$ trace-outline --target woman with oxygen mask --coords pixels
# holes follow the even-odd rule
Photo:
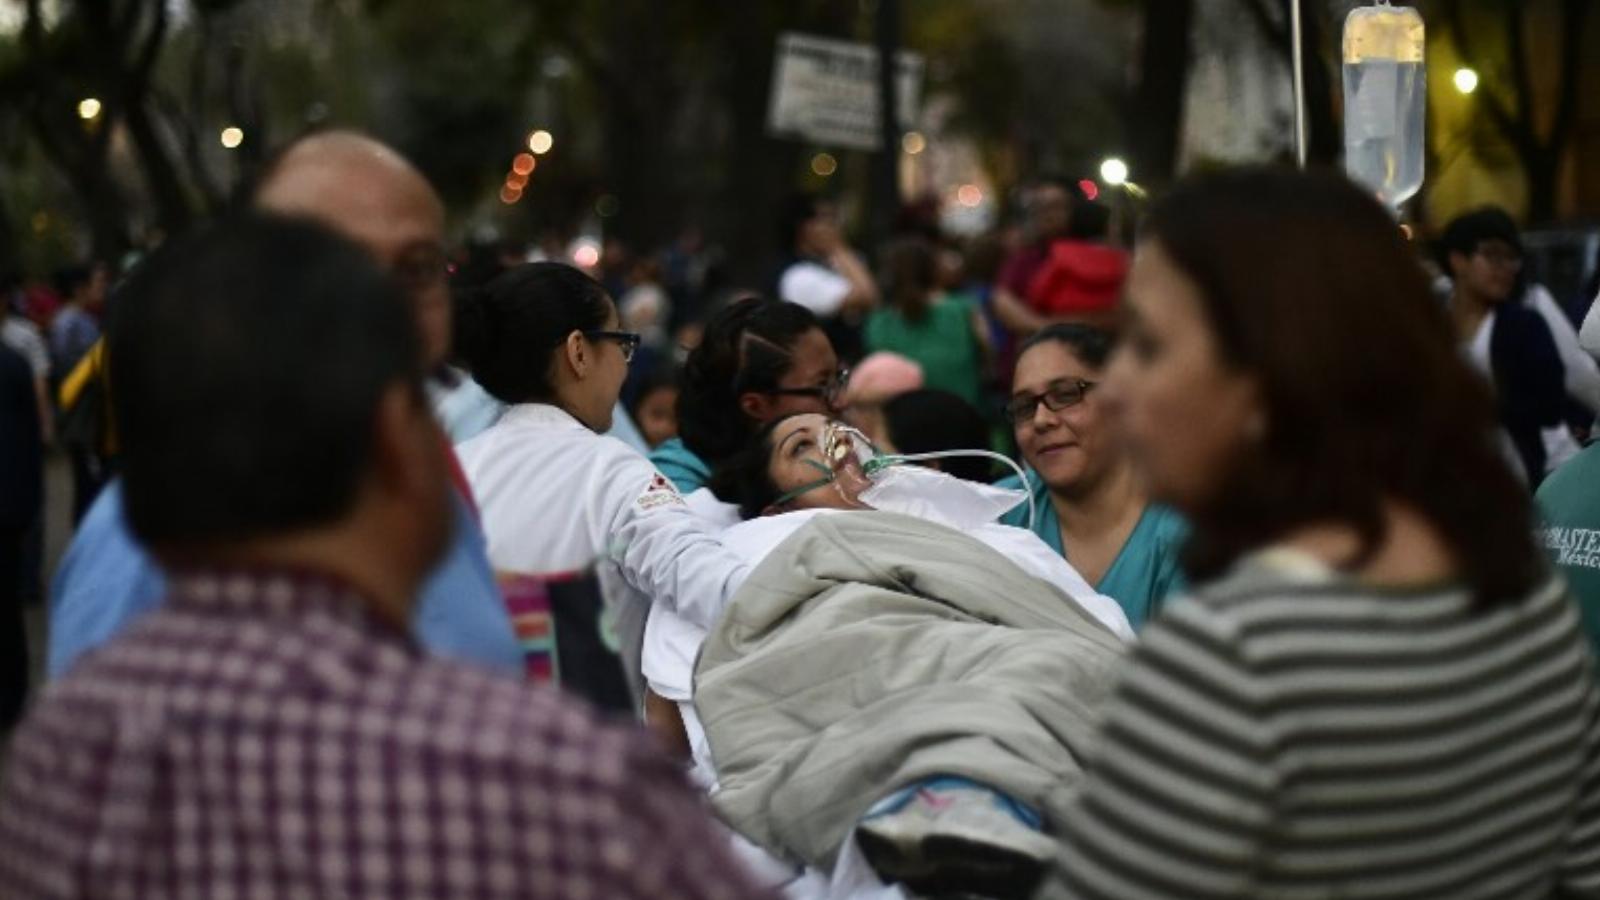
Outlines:
[[[914,515],[958,527],[990,522],[1014,507],[1027,507],[1029,521],[1033,519],[1032,498],[1018,492],[968,482],[916,464],[940,459],[975,457],[996,460],[1022,472],[1014,462],[1000,454],[980,449],[961,449],[912,454],[885,454],[861,431],[843,422],[825,420],[819,416],[796,416],[779,423],[778,431],[787,432],[773,444],[766,482],[785,489],[762,510],[762,514],[814,508],[873,509]],[[761,497],[766,493],[758,480],[746,485],[755,489],[750,496]]]
[[[1005,460],[985,449],[909,454],[884,453],[859,430],[821,414],[795,414],[764,427],[744,454],[719,471],[712,485],[722,499],[737,503],[743,522],[718,535],[724,546],[754,567],[757,591],[737,594],[717,629],[739,629],[744,601],[757,604],[785,579],[813,566],[832,571],[836,560],[807,556],[798,568],[761,566],[768,555],[790,553],[821,518],[894,513],[894,517],[875,516],[870,538],[852,545],[854,553],[866,555],[915,545],[926,555],[905,563],[918,582],[977,544],[1015,566],[1020,582],[1008,587],[995,585],[988,595],[1001,611],[1015,606],[1019,620],[1008,624],[1003,611],[991,622],[998,629],[1028,632],[1026,608],[1051,607],[1078,619],[1113,642],[1130,641],[1134,635],[1117,601],[1097,593],[1063,558],[1026,529],[1001,524],[997,518],[1014,507],[1029,508],[1027,493],[967,481],[916,463],[966,456]],[[651,692],[676,702],[699,780],[716,790],[719,780],[705,726],[695,704],[697,661],[712,629],[700,628],[660,606],[651,611],[641,664]],[[882,629],[886,640],[873,644],[886,674],[865,687],[869,694],[891,694],[929,647],[921,636],[945,629],[947,616],[902,607],[880,620],[867,610],[868,627]],[[906,795],[885,784],[886,805],[875,812],[900,810]],[[913,536],[931,523],[949,537],[918,545]],[[813,618],[803,608],[792,615],[797,626],[830,620],[826,611]],[[1019,640],[1053,641],[1048,631]],[[825,719],[827,703],[815,711]]]

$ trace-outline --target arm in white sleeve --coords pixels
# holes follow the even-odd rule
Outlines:
[[[711,629],[730,599],[748,575],[751,568],[741,558],[724,548],[706,521],[693,514],[674,486],[643,457],[631,452],[614,454],[608,462],[602,488],[611,525],[608,555],[618,566],[625,581],[651,599],[652,604],[662,604],[702,628]]]
[[[1537,283],[1528,290],[1530,303],[1546,322],[1562,362],[1564,371],[1564,386],[1568,395],[1582,403],[1591,413],[1600,413],[1600,364],[1583,348],[1580,337],[1547,289]]]
[[[1600,297],[1596,297],[1581,325],[1578,335],[1580,347],[1592,357],[1600,358]]]
[[[829,318],[838,314],[851,294],[852,286],[849,280],[818,263],[802,262],[791,266],[781,275],[779,286],[780,299],[803,306],[820,318]]]

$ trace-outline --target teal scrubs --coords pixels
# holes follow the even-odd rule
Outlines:
[[[649,460],[673,483],[680,493],[687,494],[706,486],[711,479],[711,469],[701,458],[687,448],[680,439],[674,438],[660,444],[648,454]]]
[[[1116,600],[1124,610],[1132,627],[1137,631],[1162,609],[1167,600],[1185,587],[1179,561],[1179,552],[1189,530],[1182,517],[1168,507],[1150,503],[1146,508],[1113,563],[1095,586],[1097,591]],[[1031,468],[1028,474],[1028,489],[1033,498],[1036,516],[1032,531],[1053,549],[1064,556],[1059,520],[1047,487]],[[1023,503],[1000,518],[1002,523],[1027,528],[1028,506]],[[999,487],[1021,490],[1022,484],[1016,476],[998,482]]]
[[[1584,450],[1544,480],[1537,492],[1536,499],[1543,521],[1540,535],[1549,555],[1565,576],[1576,599],[1585,630],[1596,652],[1600,657],[1600,443]]]

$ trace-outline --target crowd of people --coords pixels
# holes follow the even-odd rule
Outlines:
[[[824,198],[798,196],[782,212],[770,285],[713,285],[696,240],[644,259],[609,246],[594,271],[516,251],[452,255],[442,205],[426,178],[392,148],[353,132],[305,136],[270,158],[244,210],[170,240],[124,272],[71,270],[52,293],[8,287],[0,349],[0,641],[11,735],[0,780],[0,895],[19,898],[219,896],[730,897],[1600,896],[1600,448],[1583,449],[1600,408],[1600,314],[1580,326],[1522,270],[1523,246],[1510,216],[1490,208],[1452,220],[1426,256],[1375,201],[1340,176],[1248,167],[1186,178],[1125,229],[1073,182],[1042,178],[1027,191],[1026,224],[964,242],[912,220],[867,263]],[[72,454],[79,522],[49,589],[45,684],[29,706],[21,596],[38,574],[42,460],[52,440]]]

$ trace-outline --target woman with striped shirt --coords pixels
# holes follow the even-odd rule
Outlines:
[[[1340,177],[1242,169],[1204,176],[1177,188],[1150,213],[1129,281],[1129,331],[1100,390],[1120,422],[1155,499],[1180,508],[1194,527],[1183,561],[1196,589],[1145,631],[1107,716],[1103,744],[1065,827],[1065,872],[1076,894],[1089,897],[1600,897],[1600,693],[1572,600],[1538,556],[1528,498],[1497,453],[1489,394],[1460,359],[1414,255],[1383,208]]]

